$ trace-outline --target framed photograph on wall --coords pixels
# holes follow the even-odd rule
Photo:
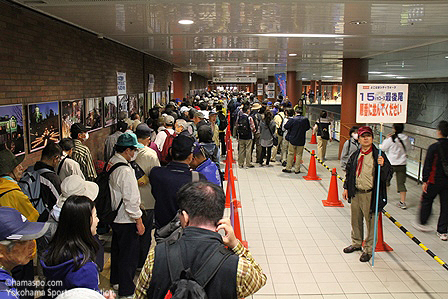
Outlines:
[[[70,138],[70,130],[71,126],[75,123],[84,123],[83,114],[84,116],[84,100],[81,99],[79,100],[61,101],[61,138]]]
[[[17,105],[0,106],[0,144],[4,145],[8,149],[17,156],[21,155],[25,153],[24,136],[24,127],[23,120],[22,105],[21,104]]]
[[[130,118],[134,113],[138,113],[138,95],[136,94],[132,94],[134,95],[129,95],[128,106],[128,117]]]
[[[103,111],[102,98],[97,97],[99,98],[89,98],[85,99],[85,126],[89,131],[93,131],[101,129],[103,126],[102,121],[102,117]]]
[[[161,101],[162,105],[166,105],[167,101],[166,103],[166,93],[167,92],[163,91],[161,93]]]
[[[59,102],[43,102],[41,103],[29,104],[27,109],[28,113],[28,142],[30,153],[44,148],[49,142],[58,142],[60,137],[59,126]]]
[[[162,96],[161,98],[161,92],[156,92],[156,103],[157,103],[161,104],[161,100]]]
[[[118,114],[119,116],[120,112],[125,112],[125,117],[128,117],[129,113],[128,112],[128,96],[126,95],[118,95]]]
[[[117,121],[117,96],[106,96],[108,97],[104,97],[104,127],[107,127],[112,125],[116,123]]]
[[[145,117],[146,119],[149,118],[149,113],[148,115],[149,110],[153,107],[152,104],[152,94],[154,93],[148,92],[146,95],[146,104]]]
[[[138,112],[140,116],[141,121],[143,122],[145,118],[145,95],[144,93],[140,93],[139,95],[138,93],[138,108],[139,106]]]

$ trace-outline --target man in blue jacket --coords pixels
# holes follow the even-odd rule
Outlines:
[[[216,163],[212,162],[210,158],[207,157],[205,150],[200,144],[196,142],[194,147],[193,154],[193,158],[190,164],[190,166],[198,172],[203,174],[207,179],[209,181],[218,185],[218,186],[222,186],[220,174],[219,170]]]
[[[295,169],[296,174],[300,173],[300,166],[302,159],[303,150],[306,140],[306,131],[310,129],[310,124],[308,118],[302,116],[302,109],[295,108],[296,116],[288,120],[284,127],[287,130],[287,134],[285,138],[289,143],[288,150],[287,163],[286,168],[281,171],[291,174],[292,170],[295,155],[296,156]]]

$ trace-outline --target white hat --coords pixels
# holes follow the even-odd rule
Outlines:
[[[185,106],[182,106],[180,109],[180,113],[182,113],[186,112],[190,110],[191,109]]]
[[[99,187],[96,183],[92,182],[86,181],[78,175],[72,175],[67,177],[62,181],[61,185],[61,189],[62,193],[57,202],[57,207],[61,208],[68,197],[72,195],[85,196],[94,201],[99,193]]]
[[[106,298],[99,293],[91,289],[83,288],[75,288],[67,291],[62,292],[57,298],[58,299],[103,299]]]

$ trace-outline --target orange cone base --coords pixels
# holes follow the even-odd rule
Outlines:
[[[304,179],[308,181],[319,180],[323,180],[318,176],[303,176]]]
[[[379,240],[378,240],[375,248],[375,252],[388,252],[393,251],[393,248],[389,246],[386,242]],[[362,244],[363,247],[365,244],[365,239]]]
[[[239,181],[238,180],[236,176],[233,176],[233,180],[235,181]],[[224,181],[228,181],[228,178],[226,177],[224,177]]]
[[[344,204],[340,201],[336,201],[336,202],[334,201],[322,200],[323,206],[330,207],[344,207]]]
[[[236,201],[236,207],[238,208],[242,208],[241,202],[238,200],[233,199]],[[226,202],[225,207],[226,208],[230,208],[230,202]]]

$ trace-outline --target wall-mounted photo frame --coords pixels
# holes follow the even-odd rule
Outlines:
[[[134,113],[138,113],[139,106],[138,103],[138,96],[137,94],[133,94],[128,96],[128,117],[130,118]]]
[[[107,127],[112,125],[116,123],[117,121],[117,96],[106,96],[108,97],[104,97],[104,127]]]
[[[77,100],[61,101],[60,105],[61,107],[61,138],[70,138],[70,130],[71,126],[75,123],[84,123],[84,100],[82,99]]]
[[[86,98],[85,101],[85,124],[84,122],[85,128],[89,130],[89,132],[101,129],[103,126],[103,119],[102,115],[103,113],[103,109],[102,98],[98,97],[96,98]]]
[[[166,97],[166,93],[167,92],[163,91],[161,93],[161,101],[162,105],[166,105],[167,102]]]
[[[20,104],[17,105],[0,106],[0,144],[4,145],[8,149],[17,156],[25,154],[24,135],[24,125],[23,120],[22,105]]]
[[[59,102],[40,102],[42,103],[29,104],[27,108],[28,116],[28,143],[30,152],[34,152],[43,148],[50,142],[58,142],[60,135],[59,129],[60,125],[59,120]]]
[[[128,109],[128,96],[126,95],[118,95],[118,115],[120,115],[120,112],[124,112],[125,113],[125,117],[127,117],[129,116]]]
[[[145,115],[145,119],[149,118],[149,110],[153,107],[152,102],[152,94],[154,93],[148,92],[146,95],[146,106]]]
[[[161,100],[162,96],[161,98],[161,92],[156,92],[156,103],[157,103],[161,104]]]
[[[140,116],[141,121],[143,122],[146,117],[145,116],[145,95],[144,93],[140,93],[139,95],[138,93],[138,112]]]

